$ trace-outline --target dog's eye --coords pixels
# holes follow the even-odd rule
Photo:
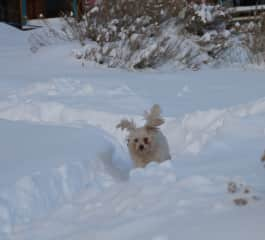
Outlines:
[[[145,144],[148,144],[149,143],[149,139],[146,137],[143,139]]]
[[[138,141],[137,137],[136,139],[135,137],[134,142],[137,143]]]

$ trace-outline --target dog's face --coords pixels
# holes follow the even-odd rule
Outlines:
[[[141,159],[145,165],[149,159],[151,159],[158,148],[159,143],[157,140],[157,134],[159,130],[159,126],[164,123],[164,119],[160,116],[161,111],[159,105],[155,104],[151,108],[150,112],[145,112],[144,117],[146,121],[145,126],[137,128],[133,120],[123,119],[121,121],[117,126],[117,128],[121,128],[122,130],[126,129],[129,133],[127,140],[127,144],[131,155],[134,160],[137,155],[137,159]]]
[[[139,156],[143,156],[148,154],[153,151],[155,143],[154,142],[154,138],[155,130],[151,130],[144,127],[140,128],[137,128],[133,131],[131,131],[127,139],[127,144],[130,151]]]

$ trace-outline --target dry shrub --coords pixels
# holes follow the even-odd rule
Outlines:
[[[198,69],[201,65],[216,61],[220,57],[222,65],[222,52],[232,46],[233,42],[229,42],[230,34],[226,29],[226,23],[230,16],[224,7],[204,4],[186,4],[185,0],[146,0],[142,1],[126,0],[100,0],[96,5],[84,12],[81,18],[76,18],[64,16],[65,21],[68,27],[66,28],[67,34],[80,41],[84,47],[75,54],[78,59],[89,60],[112,67],[140,68],[157,67],[169,62],[179,68],[187,68]],[[93,45],[86,43],[88,39],[97,43]]]
[[[72,35],[79,39],[84,46],[87,39],[91,39],[97,43],[96,45],[89,44],[82,49],[82,53],[79,52],[75,55],[80,59],[91,60],[112,67],[140,68],[156,67],[170,60],[177,62],[182,67],[192,67],[199,65],[198,62],[204,62],[208,61],[208,57],[206,53],[200,50],[199,46],[191,40],[186,38],[182,33],[183,25],[182,18],[186,8],[185,0],[148,0],[142,1],[120,0],[103,0],[85,13],[81,19],[76,19],[65,16],[65,20],[72,31]]]
[[[75,18],[65,15],[64,18],[71,30],[73,36],[80,40],[81,43],[84,44],[85,39],[91,39],[102,45],[107,42],[112,42],[126,38],[130,38],[131,35],[135,33],[140,34],[147,34],[152,35],[156,34],[159,25],[166,20],[172,17],[176,17],[185,5],[184,0],[147,0],[143,1],[125,0],[101,0],[93,7],[85,11],[81,18]]]
[[[106,65],[109,67],[120,67],[140,69],[147,68],[155,68],[164,64],[170,61],[177,67],[182,68],[195,68],[203,62],[209,61],[209,56],[205,52],[201,50],[199,46],[181,33],[183,27],[179,26],[176,26],[174,19],[162,23],[159,27],[162,28],[154,35],[149,35],[149,32],[152,32],[152,24],[146,28],[146,33],[134,33],[129,38],[125,37],[123,40],[111,42],[107,42],[101,45],[97,44],[93,45],[89,44],[81,49],[82,59],[95,61],[95,62]],[[80,51],[78,51],[79,56]]]
[[[262,64],[264,64],[265,60],[265,13],[261,13],[257,18],[257,21],[254,23],[252,23],[250,28],[248,28],[249,32],[248,37],[248,45],[250,49],[254,55],[254,62],[261,65]]]
[[[201,36],[205,33],[212,30],[221,30],[225,29],[226,25],[226,24],[231,17],[227,9],[219,5],[215,5],[197,4],[192,3],[187,6],[187,8],[185,16],[185,26],[188,32],[192,33],[193,34]]]
[[[193,38],[200,47],[203,50],[212,58],[212,62],[213,66],[221,66],[224,64],[223,57],[223,53],[233,45],[232,36],[231,31],[227,29],[227,24],[231,17],[230,13],[228,9],[222,6],[218,5],[212,5],[191,3],[187,7],[184,20],[186,33],[188,38]]]
[[[253,34],[254,38],[253,45],[253,51],[256,53],[265,53],[265,13],[264,13],[260,15],[261,17],[260,21],[259,21],[254,30]]]

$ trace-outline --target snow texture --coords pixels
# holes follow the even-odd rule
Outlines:
[[[109,69],[87,62],[82,66],[72,58],[71,51],[78,44],[66,42],[44,47],[35,53],[30,52],[27,40],[31,32],[24,32],[0,23],[0,150],[0,240],[55,240],[108,239],[171,240],[176,239],[221,240],[225,239],[264,240],[265,172],[260,158],[264,151],[265,124],[264,72],[256,70],[228,69],[192,71],[172,71],[165,67],[159,70],[135,72],[122,69]],[[144,123],[143,115],[155,102],[161,105],[166,122],[161,128],[169,142],[172,160],[160,164],[150,163],[143,169],[133,169],[126,145],[126,134],[115,128],[122,118],[134,119],[138,126]],[[238,186],[231,192],[231,182]]]

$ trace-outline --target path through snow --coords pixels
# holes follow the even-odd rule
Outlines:
[[[71,56],[71,51],[78,43],[68,43],[50,46],[41,49],[35,54],[29,52],[27,41],[29,33],[16,30],[0,23],[0,139],[1,156],[0,161],[0,240],[47,240],[122,239],[157,240],[194,239],[203,240],[218,239],[264,240],[265,174],[259,159],[264,147],[265,129],[265,97],[264,72],[245,70],[204,70],[197,72],[169,72],[157,71],[129,72],[125,70],[106,69],[88,62],[84,67]],[[168,138],[173,160],[160,164],[151,163],[144,169],[132,169],[125,143],[125,134],[115,127],[122,117],[134,118],[138,124],[143,124],[142,113],[154,103],[160,103],[167,123],[161,128]],[[240,186],[238,193],[232,194],[227,193],[227,184],[232,180]],[[235,206],[233,199],[244,197],[249,203],[243,208]],[[250,193],[244,193],[245,186],[250,189]]]

